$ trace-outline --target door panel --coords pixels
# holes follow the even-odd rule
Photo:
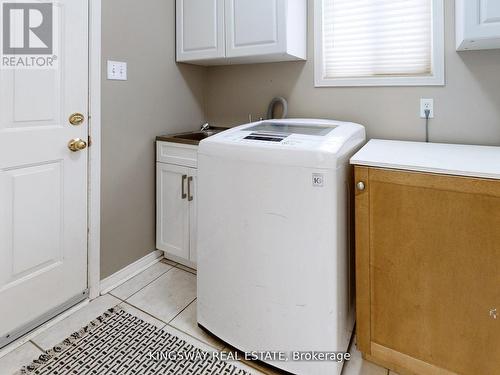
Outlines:
[[[173,255],[181,257],[185,259],[189,259],[189,205],[187,193],[187,188],[189,168],[169,164],[157,163],[157,248]]]
[[[473,0],[464,2],[465,23],[467,38],[483,38],[488,39],[497,38],[500,34],[500,5],[498,1],[492,0]]]
[[[497,0],[480,0],[480,5],[481,23],[500,23],[500,2]]]
[[[256,0],[248,1],[236,0],[232,2],[234,7],[232,13],[234,44],[235,47],[254,45],[270,44],[277,43],[277,23],[278,15],[277,10],[278,0]],[[255,21],[260,19],[260,24],[257,29]]]
[[[61,101],[61,92],[59,72],[50,70],[36,72],[32,71],[18,72],[14,72],[14,121],[12,125],[15,127],[22,125],[40,126],[48,123],[56,124],[60,122],[58,116],[60,115]],[[37,81],[37,85],[30,85],[32,81]]]
[[[62,245],[61,241],[62,229],[62,168],[61,161],[45,163],[37,166],[22,167],[11,170],[5,172],[8,191],[5,196],[6,200],[12,203],[9,207],[11,211],[7,217],[9,221],[3,224],[11,229],[7,234],[6,238],[12,251],[10,276],[8,272],[3,275],[8,280],[4,280],[4,288],[8,288],[10,283],[15,282],[23,277],[51,266],[62,260]]]
[[[81,295],[87,289],[87,150],[73,153],[67,147],[69,141],[74,138],[88,139],[87,122],[79,126],[71,126],[67,120],[73,112],[88,113],[88,1],[59,0],[55,2],[55,21],[54,44],[58,46],[58,68],[43,70],[32,69],[0,70],[0,260],[0,345],[7,334],[22,328],[76,296]]]
[[[284,46],[286,42],[286,20],[285,18],[286,0],[226,0],[226,53],[228,57],[238,57],[250,55],[257,55],[281,52],[285,51]]]
[[[177,0],[176,3],[177,55],[177,61],[198,60],[218,58],[222,58],[225,54],[224,37],[224,0]]]

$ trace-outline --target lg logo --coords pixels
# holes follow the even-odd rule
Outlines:
[[[53,54],[53,3],[20,3],[4,2],[2,11],[3,15],[2,19],[3,29],[3,55],[49,55]]]
[[[323,187],[324,185],[324,175],[320,173],[313,173],[312,178],[312,183],[313,187]]]

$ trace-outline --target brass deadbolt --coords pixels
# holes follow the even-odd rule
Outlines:
[[[83,114],[79,113],[74,113],[69,118],[69,123],[75,126],[81,125],[84,122],[85,118]]]

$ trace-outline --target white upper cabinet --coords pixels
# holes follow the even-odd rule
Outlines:
[[[254,61],[275,61],[300,60],[306,58],[306,22],[305,18],[306,12],[306,2],[299,0],[226,0],[225,4],[226,14],[225,28],[226,34],[226,57],[234,58],[252,57]]]
[[[224,26],[224,0],[176,0],[176,17],[177,61],[195,61],[222,58],[225,56]]]
[[[208,3],[208,0],[177,0],[177,61],[188,62],[203,65],[219,65],[241,63],[251,63],[302,60],[306,60],[307,18],[307,0],[222,0],[213,6],[217,8],[218,12],[210,12],[199,6],[198,2]],[[222,40],[224,47],[212,55],[208,54],[211,38],[207,35],[209,27],[200,28],[199,23],[213,25],[213,30],[217,30],[217,41]],[[198,49],[188,54],[188,42],[192,51],[194,46]],[[185,7],[194,1],[197,5]],[[222,14],[218,14],[221,6],[223,9]],[[205,50],[201,51],[199,46],[204,46]]]
[[[456,0],[456,34],[457,50],[461,51],[466,50],[493,49],[500,48],[500,0]]]

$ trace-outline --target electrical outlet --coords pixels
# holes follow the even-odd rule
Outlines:
[[[420,117],[425,119],[426,118],[425,111],[429,109],[430,113],[429,118],[434,118],[434,99],[430,98],[421,98],[420,103]]]
[[[108,80],[119,80],[126,81],[127,79],[127,63],[125,62],[121,62],[108,60],[107,63],[107,76]]]

